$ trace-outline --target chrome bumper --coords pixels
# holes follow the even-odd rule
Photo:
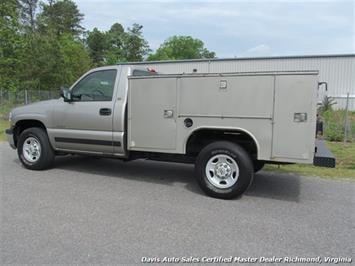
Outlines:
[[[11,129],[6,129],[5,132],[9,145],[14,149],[16,149],[16,147],[14,141],[13,134],[13,130]]]

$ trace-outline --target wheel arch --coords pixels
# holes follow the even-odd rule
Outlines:
[[[36,119],[23,119],[17,121],[14,126],[14,142],[16,147],[17,147],[17,143],[20,135],[23,131],[29,128],[34,127],[42,128],[48,135],[46,125],[40,120]]]
[[[184,153],[186,154],[190,154],[200,150],[207,145],[212,142],[222,140],[230,141],[241,145],[250,153],[255,153],[256,159],[260,151],[259,143],[254,135],[249,131],[243,128],[235,127],[198,127],[193,130],[185,139],[183,143]],[[201,139],[197,138],[202,137],[203,141],[201,143]],[[194,151],[194,147],[198,149]]]

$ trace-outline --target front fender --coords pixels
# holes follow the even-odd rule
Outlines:
[[[48,125],[48,118],[46,115],[42,114],[19,114],[21,115],[16,115],[11,121],[11,125],[16,126],[17,123],[21,121],[30,120],[38,121],[42,123],[47,129]]]

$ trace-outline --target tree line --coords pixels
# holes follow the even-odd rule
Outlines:
[[[0,8],[0,89],[14,91],[24,89],[55,90],[64,85],[71,85],[78,77],[91,68],[99,66],[116,64],[120,62],[136,61],[214,58],[216,54],[205,48],[203,42],[190,36],[173,36],[164,41],[156,51],[152,52],[147,41],[143,35],[143,26],[135,23],[130,27],[125,28],[119,23],[114,23],[108,31],[101,31],[96,28],[87,31],[82,24],[84,16],[72,0],[48,0],[44,1],[34,0],[1,0]]]

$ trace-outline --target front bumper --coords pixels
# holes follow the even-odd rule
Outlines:
[[[13,129],[9,128],[11,129],[6,129],[5,132],[9,145],[14,149],[16,149],[14,138],[14,134]]]
[[[325,142],[324,140],[316,140],[315,146],[316,150],[314,157],[313,164],[313,165],[318,166],[333,168],[335,168],[336,163],[336,159],[335,157],[330,150],[326,147]]]

